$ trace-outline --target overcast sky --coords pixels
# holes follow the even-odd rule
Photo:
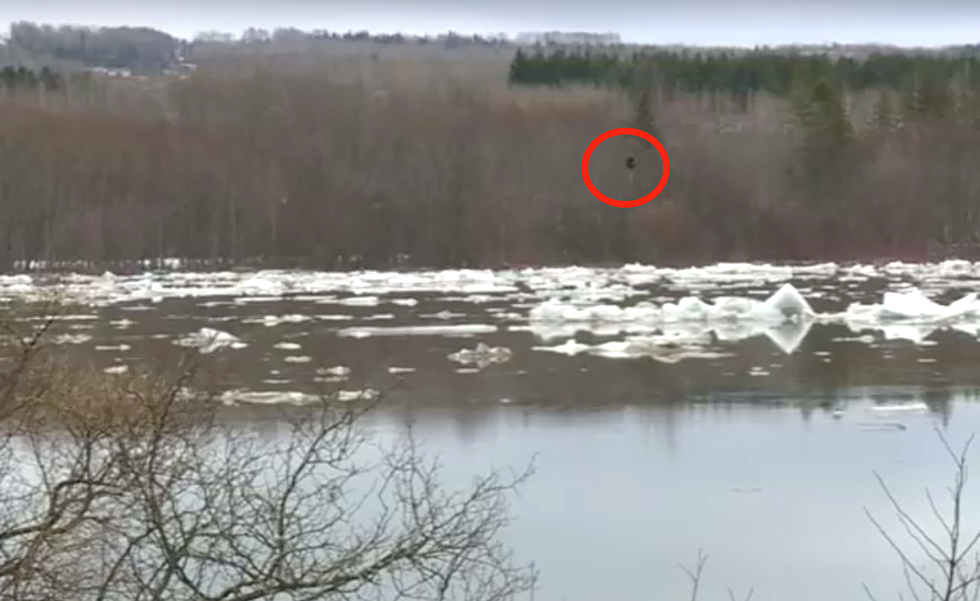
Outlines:
[[[55,24],[122,25],[148,25],[188,38],[201,31],[212,30],[238,33],[250,26],[269,28],[292,26],[302,29],[367,30],[374,32],[441,33],[451,29],[461,33],[486,33],[552,30],[618,32],[626,41],[710,45],[738,45],[839,42],[844,43],[872,42],[930,46],[980,42],[980,0],[741,0],[265,0],[13,0],[0,0],[0,23],[4,29],[11,21],[24,20]]]

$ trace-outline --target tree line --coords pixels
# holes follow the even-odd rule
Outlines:
[[[25,54],[38,61],[63,64],[67,66],[129,69],[135,72],[159,72],[173,63],[181,47],[181,41],[166,33],[147,27],[89,27],[66,25],[56,26],[20,21],[11,24],[6,46],[8,51]]]
[[[65,84],[64,77],[60,74],[46,66],[37,71],[20,66],[16,68],[8,66],[0,69],[0,88],[10,91],[27,91],[40,89],[46,91],[55,91],[61,89]]]
[[[870,90],[906,91],[922,85],[965,88],[971,90],[980,89],[980,57],[968,52],[943,54],[875,53],[861,60],[852,56],[792,53],[761,49],[741,53],[656,50],[621,53],[589,49],[547,49],[540,47],[532,50],[517,49],[509,68],[510,84],[538,86],[555,86],[580,85],[629,87],[652,82],[668,90],[698,95],[724,93],[741,99],[761,93],[787,97],[822,80],[854,92]]]

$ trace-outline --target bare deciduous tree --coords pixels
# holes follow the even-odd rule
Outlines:
[[[531,591],[536,576],[533,566],[518,564],[498,538],[508,521],[507,496],[531,474],[493,474],[476,479],[467,491],[451,491],[441,485],[439,467],[410,436],[405,442],[380,444],[360,422],[372,404],[341,403],[328,398],[281,421],[282,431],[271,438],[225,420],[209,394],[197,391],[207,382],[195,363],[180,364],[169,375],[139,370],[123,377],[83,371],[60,363],[40,364],[42,353],[28,361],[42,370],[49,385],[4,420],[0,467],[0,597],[19,600],[65,599],[119,600],[209,599],[227,601],[287,599],[391,599],[503,601]]]
[[[876,474],[877,479],[895,513],[901,528],[911,543],[911,548],[906,548],[866,509],[866,513],[878,531],[900,559],[909,593],[913,599],[935,601],[961,601],[974,600],[980,597],[980,551],[977,546],[980,541],[980,532],[970,533],[964,531],[963,516],[967,478],[967,459],[973,436],[968,439],[959,452],[954,450],[943,433],[936,429],[943,447],[955,467],[953,484],[948,489],[951,507],[944,514],[930,492],[926,492],[931,514],[938,523],[940,534],[933,534],[920,518],[914,518],[895,497],[881,476]],[[868,596],[874,600],[872,592],[865,586]]]

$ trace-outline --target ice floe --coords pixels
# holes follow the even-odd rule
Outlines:
[[[541,341],[571,339],[559,344],[534,346],[534,350],[570,355],[587,354],[611,358],[649,357],[659,361],[671,362],[685,358],[717,358],[724,355],[711,347],[717,343],[739,341],[764,335],[785,353],[795,352],[814,325],[841,323],[860,336],[849,339],[872,345],[874,337],[863,333],[869,330],[881,332],[886,340],[904,340],[923,345],[935,344],[927,338],[939,330],[953,330],[975,337],[980,336],[980,298],[974,291],[946,304],[937,302],[919,288],[907,286],[902,290],[885,292],[880,303],[852,303],[843,312],[816,312],[805,297],[791,284],[785,283],[765,300],[733,296],[720,296],[712,300],[689,296],[659,305],[645,300],[628,306],[583,303],[580,299],[547,299],[528,310],[528,326],[511,326],[510,330],[529,330]],[[580,333],[609,337],[625,335],[625,339],[589,345],[573,339]]]
[[[335,399],[342,402],[353,402],[363,400],[373,400],[379,398],[380,392],[374,389],[368,388],[361,390],[341,390],[331,393],[320,395],[296,391],[284,391],[227,390],[221,394],[220,399],[225,405],[252,404],[281,404],[302,405],[316,403],[326,399]]]
[[[338,331],[338,335],[344,337],[363,338],[377,336],[417,336],[432,335],[449,337],[456,336],[467,337],[479,334],[495,333],[498,329],[496,325],[474,324],[462,324],[460,325],[423,326],[363,327],[346,328]]]
[[[504,363],[510,360],[512,356],[512,351],[505,347],[491,347],[480,341],[475,349],[462,349],[447,356],[452,361],[464,365],[471,365],[480,370],[492,364],[500,363]]]
[[[855,336],[834,338],[873,343],[876,339],[903,340],[923,345],[939,330],[952,330],[974,337],[980,336],[980,298],[975,291],[947,304],[948,289],[980,291],[980,262],[954,260],[934,263],[833,264],[788,265],[733,263],[677,268],[632,264],[614,268],[567,267],[488,270],[475,269],[407,272],[364,271],[338,272],[283,270],[188,272],[149,271],[138,275],[58,275],[38,273],[0,276],[0,300],[45,298],[54,290],[70,301],[97,307],[119,304],[122,310],[161,310],[155,302],[176,298],[203,298],[202,306],[235,305],[266,302],[330,304],[335,315],[318,315],[299,308],[278,309],[282,314],[206,318],[210,322],[224,320],[260,327],[316,322],[322,329],[299,327],[300,335],[325,332],[349,338],[430,336],[466,338],[485,334],[528,331],[536,336],[535,349],[566,354],[586,353],[613,358],[647,356],[667,362],[679,358],[723,356],[724,344],[764,336],[787,354],[795,351],[812,328],[825,324],[846,325]],[[218,336],[212,345],[198,339],[174,342],[212,352],[220,348],[241,348],[245,343]],[[404,314],[429,322],[423,325],[394,323],[378,328],[385,320],[400,320]],[[100,316],[76,311],[65,319],[94,324]],[[352,321],[361,327],[335,328],[322,322]],[[873,290],[886,290],[877,302],[861,304]],[[80,334],[60,341],[79,345],[92,340]],[[132,319],[109,322],[115,329],[136,326]],[[580,333],[613,340],[574,340]],[[419,313],[395,307],[411,307],[431,301]],[[366,316],[375,305],[391,311]],[[299,351],[298,347],[281,343],[278,350]],[[446,306],[458,300],[470,306]],[[479,323],[453,323],[458,318]],[[248,304],[248,313],[259,306]]]
[[[709,303],[695,296],[684,297],[675,303],[669,302],[660,306],[644,301],[633,306],[621,307],[614,305],[582,305],[578,303],[567,303],[557,300],[548,300],[531,309],[529,317],[531,323],[628,323],[665,324],[683,322],[727,322],[746,321],[776,324],[788,321],[811,318],[816,315],[806,299],[790,284],[785,284],[765,301],[742,297],[723,296]]]
[[[663,363],[677,363],[685,359],[697,358],[704,359],[713,359],[733,356],[729,353],[708,350],[706,341],[692,342],[681,344],[658,337],[632,337],[622,341],[612,341],[594,345],[586,345],[573,340],[551,347],[534,347],[534,350],[551,352],[568,355],[587,354],[613,359],[627,359],[650,358]]]
[[[52,337],[52,343],[58,345],[76,345],[85,344],[91,342],[93,338],[91,335],[85,334],[62,334]]]
[[[276,344],[272,347],[278,350],[284,350],[288,351],[299,350],[303,347],[300,344],[291,342],[281,342]]]
[[[226,332],[205,327],[200,329],[196,334],[189,335],[174,341],[173,344],[184,347],[197,348],[202,354],[208,354],[225,348],[240,349],[248,346],[237,337]]]
[[[351,372],[350,368],[346,366],[339,365],[334,367],[324,368],[318,368],[317,371],[318,374],[325,374],[335,376],[344,377],[348,376]]]
[[[289,315],[267,315],[256,317],[251,317],[243,318],[241,322],[247,324],[261,324],[267,327],[274,327],[286,323],[290,323],[294,324],[307,322],[312,320],[314,316],[297,314],[291,314]]]
[[[118,352],[125,352],[131,350],[131,347],[127,344],[120,344],[118,345],[97,345],[94,347],[96,351],[109,352],[115,351]]]
[[[875,265],[840,265],[832,263],[797,265],[733,263],[677,268],[632,264],[616,268],[565,267],[494,270],[439,270],[411,272],[377,271],[331,272],[280,270],[191,272],[187,271],[147,271],[137,275],[25,274],[0,276],[0,300],[49,298],[54,291],[66,300],[100,306],[124,303],[155,302],[172,298],[232,298],[236,302],[274,302],[292,297],[348,306],[373,306],[382,302],[412,307],[420,301],[405,296],[411,294],[440,294],[475,303],[499,299],[518,299],[530,294],[542,300],[568,294],[589,303],[619,303],[642,293],[642,288],[654,285],[688,291],[735,289],[800,281],[833,280],[850,282],[875,279],[917,281],[923,288],[938,289],[980,279],[980,263],[957,260],[936,263],[913,264],[897,262]]]
[[[614,335],[618,333],[648,334],[659,331],[672,324],[702,324],[711,328],[721,340],[736,340],[765,333],[784,350],[795,348],[814,323],[846,323],[856,334],[869,329],[884,331],[886,337],[921,341],[937,329],[950,328],[975,336],[980,332],[980,300],[977,293],[969,293],[947,305],[934,301],[918,288],[885,292],[881,303],[866,304],[852,303],[845,311],[834,313],[817,313],[797,289],[787,282],[765,300],[721,295],[712,301],[690,296],[660,305],[645,301],[626,307],[605,304],[593,305],[548,299],[530,310],[528,329],[544,339],[573,335],[580,331],[603,335]],[[787,324],[803,324],[799,329]]]

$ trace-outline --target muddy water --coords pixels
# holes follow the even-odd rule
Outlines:
[[[736,340],[711,335],[693,350],[685,341],[705,333],[693,329],[653,357],[626,358],[557,352],[567,341],[590,345],[624,338],[616,328],[535,327],[526,317],[535,300],[518,294],[448,292],[387,293],[380,300],[346,293],[165,298],[72,308],[56,329],[71,360],[114,370],[149,359],[168,359],[181,350],[174,342],[205,327],[235,335],[239,344],[203,356],[219,366],[232,410],[263,420],[271,405],[327,390],[383,390],[385,411],[373,422],[385,436],[397,436],[409,422],[445,460],[448,478],[463,485],[473,473],[492,466],[522,465],[537,453],[538,472],[514,507],[518,522],[508,536],[522,558],[536,561],[543,574],[536,601],[686,599],[689,584],[678,563],[693,565],[700,548],[710,557],[701,599],[727,598],[726,586],[741,595],[754,586],[754,599],[858,599],[866,582],[880,598],[895,598],[903,583],[899,564],[862,512],[864,507],[889,516],[872,474],[879,470],[914,510],[926,510],[922,489],[946,485],[951,473],[932,428],[946,427],[954,444],[979,427],[980,341],[966,332],[906,326],[857,331],[841,323],[759,330]],[[791,281],[818,311],[843,311],[850,302],[877,303],[890,281],[844,282],[833,279]],[[662,302],[690,294],[693,286],[636,286],[647,298]],[[480,345],[509,351],[484,364],[461,361],[457,353]],[[723,291],[764,300],[777,286],[744,281]],[[973,289],[971,282],[945,283],[935,299],[946,303]]]
[[[205,357],[221,367],[227,388],[260,393],[263,402],[280,401],[274,393],[302,392],[314,394],[332,386],[384,389],[391,404],[485,408],[503,403],[561,408],[690,401],[702,397],[755,395],[761,400],[787,395],[819,397],[846,388],[980,386],[980,344],[974,336],[954,330],[941,330],[915,341],[929,329],[905,326],[858,332],[845,325],[786,326],[774,332],[760,330],[740,340],[718,340],[700,326],[688,326],[686,337],[654,358],[625,359],[555,352],[570,340],[587,345],[623,339],[621,332],[567,325],[532,326],[527,324],[528,309],[535,303],[501,298],[414,294],[389,296],[377,306],[338,304],[336,298],[294,297],[182,298],[72,309],[57,329],[72,357],[107,369],[174,354],[176,341],[205,327],[239,337],[242,348],[226,348]],[[838,281],[796,283],[817,310],[843,310],[850,302],[877,302],[883,287],[867,284],[843,292]],[[482,344],[510,350],[506,359],[482,365],[452,360],[450,355]],[[762,299],[774,290],[772,284],[738,289],[740,295]],[[674,300],[686,294],[684,290],[648,289],[648,298]],[[691,354],[683,341],[707,332],[710,341]],[[954,299],[969,288],[945,290],[937,300]],[[357,303],[358,297],[349,296],[338,300]]]

